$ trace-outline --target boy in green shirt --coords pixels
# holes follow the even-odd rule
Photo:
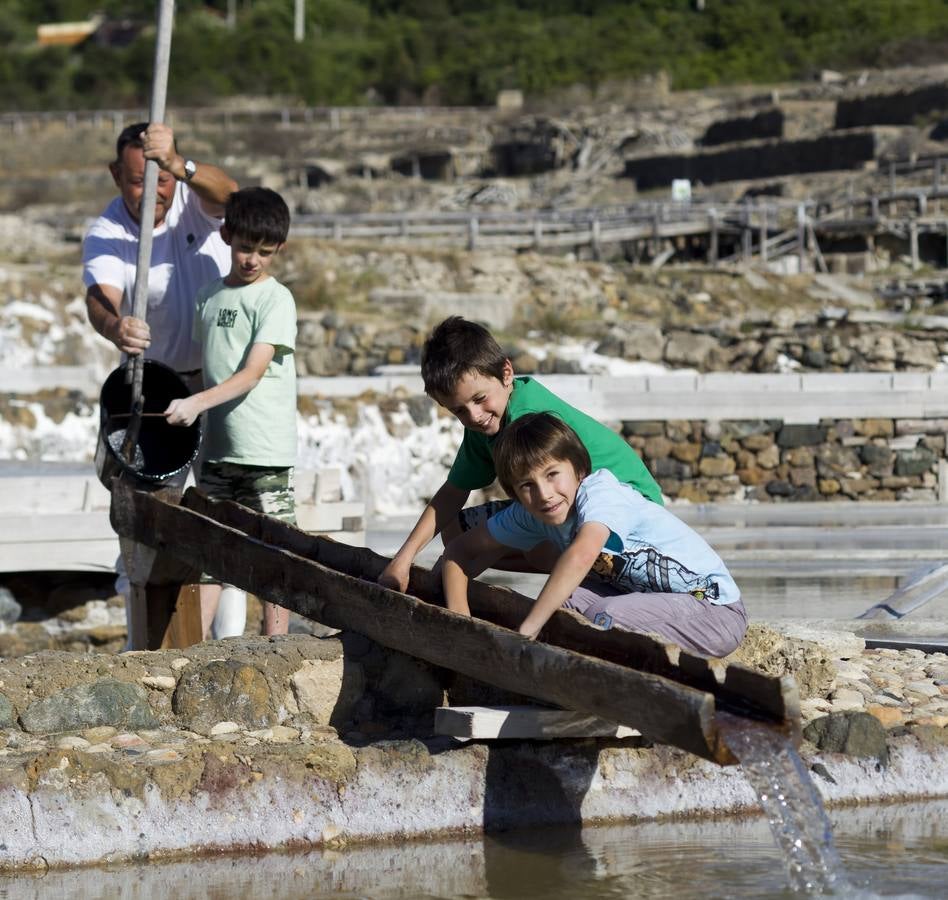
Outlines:
[[[463,509],[471,491],[489,486],[496,477],[492,452],[493,443],[505,425],[527,413],[547,412],[556,414],[576,432],[589,453],[594,469],[610,469],[619,481],[630,484],[650,500],[662,504],[660,489],[639,457],[622,437],[591,417],[570,406],[531,377],[514,377],[512,364],[487,329],[455,315],[438,324],[427,340],[422,351],[422,375],[426,393],[458,418],[465,429],[462,443],[446,481],[427,505],[402,547],[379,577],[379,583],[403,592],[407,589],[410,567],[418,553],[440,532],[445,545],[500,510],[510,501],[495,501],[476,507]],[[552,545],[543,544],[525,554],[516,551],[493,565],[506,570],[549,572],[556,556]]]
[[[295,525],[295,507],[292,480],[297,444],[296,374],[293,354],[296,340],[296,308],[291,292],[268,273],[288,235],[290,216],[284,200],[274,191],[259,186],[232,192],[227,202],[221,236],[231,251],[231,272],[198,291],[192,336],[201,343],[205,391],[173,401],[165,411],[168,424],[190,425],[202,412],[207,414],[199,487],[213,498],[232,500]],[[242,635],[246,617],[246,593],[233,586],[224,584],[219,601],[207,595],[209,614],[214,616],[212,634],[215,637]],[[264,602],[264,633],[268,635],[288,633],[288,611],[272,603]],[[203,622],[206,634],[212,622]]]

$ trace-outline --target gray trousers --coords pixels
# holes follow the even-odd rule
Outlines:
[[[716,605],[687,593],[620,593],[608,584],[588,580],[575,590],[564,606],[584,616],[595,624],[608,628],[615,626],[636,632],[656,634],[688,651],[707,657],[722,657],[734,651],[741,642],[747,627],[747,615],[742,602]]]

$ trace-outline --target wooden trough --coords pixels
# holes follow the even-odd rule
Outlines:
[[[617,630],[603,630],[564,610],[556,613],[535,642],[515,632],[533,600],[508,589],[473,581],[469,598],[474,619],[450,612],[441,605],[439,580],[426,570],[413,567],[408,595],[384,588],[374,582],[389,560],[365,548],[355,548],[307,533],[233,503],[214,501],[192,488],[185,493],[180,505],[117,480],[113,484],[111,518],[115,531],[189,567],[207,572],[327,626],[358,632],[378,643],[507,690],[635,728],[652,741],[673,745],[724,765],[738,762],[724,743],[721,723],[734,715],[768,724],[798,746],[800,739],[799,700],[795,682],[790,677],[774,678],[740,666],[702,658],[643,635]]]

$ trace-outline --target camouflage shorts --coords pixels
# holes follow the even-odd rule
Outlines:
[[[296,523],[292,466],[276,468],[221,462],[206,462],[202,465],[198,487],[213,499],[234,501],[256,511],[292,524]]]
[[[514,501],[509,500],[497,500],[489,501],[483,504],[462,509],[458,514],[458,522],[462,533],[473,529],[486,521],[510,505]]]

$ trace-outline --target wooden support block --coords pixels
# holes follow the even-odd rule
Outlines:
[[[544,739],[586,737],[623,737],[641,736],[638,730],[606,721],[595,716],[572,711],[526,706],[465,706],[461,707],[440,707],[435,710],[434,730],[436,734],[471,739]]]
[[[184,648],[203,642],[203,634],[201,612],[200,589],[198,584],[183,584],[175,594],[173,586],[170,591],[173,601],[173,606],[170,611],[170,616],[166,611],[155,624],[157,632],[154,636],[150,635],[150,640],[154,642],[160,632],[159,649]]]

